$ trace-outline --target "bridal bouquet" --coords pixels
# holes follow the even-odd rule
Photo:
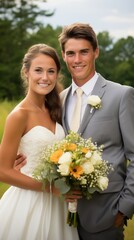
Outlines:
[[[67,193],[71,190],[79,189],[85,198],[90,199],[95,191],[99,191],[100,192],[104,190],[108,187],[108,178],[107,176],[112,168],[112,166],[108,164],[108,162],[102,159],[103,146],[98,147],[97,145],[92,142],[91,138],[87,139],[83,139],[80,135],[71,131],[64,139],[47,148],[45,148],[40,157],[40,163],[38,167],[34,170],[33,176],[37,179],[41,181],[45,184],[49,182],[59,189],[61,194],[63,195]],[[71,226],[77,227],[77,201],[69,204],[67,219],[67,223]]]

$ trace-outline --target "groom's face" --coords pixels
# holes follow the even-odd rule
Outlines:
[[[93,48],[91,44],[88,40],[83,39],[79,39],[71,38],[65,43],[65,50],[66,51],[62,52],[63,59],[66,63],[68,69],[71,74],[73,79],[78,86],[80,86],[87,82],[94,74],[95,70],[95,61],[99,54],[99,52],[98,48],[95,50],[93,50]]]

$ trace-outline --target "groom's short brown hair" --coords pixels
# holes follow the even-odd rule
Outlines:
[[[80,39],[84,39],[90,42],[93,48],[93,50],[96,50],[97,46],[98,48],[98,43],[96,35],[93,29],[89,24],[79,23],[74,23],[70,25],[64,27],[60,35],[59,36],[59,40],[61,48],[64,53],[65,49],[65,43],[71,38]]]

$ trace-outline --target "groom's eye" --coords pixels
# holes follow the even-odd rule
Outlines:
[[[83,49],[82,51],[81,49],[81,54],[84,55],[88,54],[89,53],[89,49]]]
[[[73,51],[70,51],[66,52],[66,55],[69,56],[73,56],[74,54],[74,52]]]

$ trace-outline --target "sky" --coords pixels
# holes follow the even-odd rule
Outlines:
[[[111,37],[118,39],[123,37],[132,36],[134,37],[134,0],[46,0],[47,2],[39,4],[42,9],[56,10],[53,16],[44,18],[45,24],[51,24],[54,28],[58,26],[64,26],[72,23],[77,22],[89,23],[93,28],[97,34],[104,31],[108,31]]]

